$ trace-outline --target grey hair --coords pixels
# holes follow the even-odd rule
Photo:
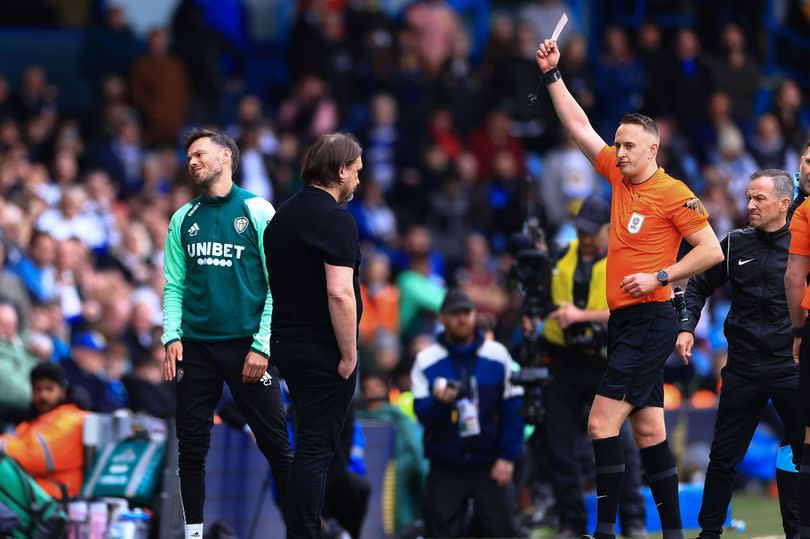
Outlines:
[[[789,198],[791,201],[794,197],[795,189],[793,178],[785,171],[781,169],[765,169],[754,172],[750,177],[750,181],[751,181],[761,178],[769,178],[772,180],[776,194],[781,198]]]

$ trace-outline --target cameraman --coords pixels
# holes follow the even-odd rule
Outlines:
[[[742,460],[768,401],[772,401],[785,426],[787,437],[792,447],[794,464],[798,464],[802,449],[802,416],[800,404],[799,369],[793,360],[791,323],[785,289],[785,277],[791,235],[785,220],[794,190],[792,179],[786,172],[776,169],[767,169],[752,173],[748,190],[750,227],[731,231],[721,244],[725,256],[723,261],[690,279],[685,294],[688,321],[682,321],[675,350],[687,363],[694,343],[694,331],[707,298],[728,281],[731,286],[731,305],[723,328],[728,341],[728,361],[722,372],[722,384],[701,509],[697,518],[702,530],[699,537],[705,539],[719,538],[731,498],[736,465]],[[799,532],[799,526],[792,515],[784,510],[787,501],[795,495],[795,485],[778,483],[784,529],[788,538]]]
[[[560,519],[557,537],[578,537],[584,534],[587,516],[583,500],[582,473],[576,449],[586,436],[586,411],[596,395],[598,385],[607,363],[607,323],[609,315],[606,293],[606,250],[610,212],[608,204],[593,195],[584,201],[575,222],[578,240],[570,242],[554,269],[551,282],[551,301],[560,307],[550,314],[544,325],[542,335],[551,358],[550,369],[552,382],[546,390],[546,412],[544,424],[551,466],[551,477]],[[619,433],[625,454],[627,474],[620,493],[620,512],[623,534],[628,537],[646,536],[644,504],[640,491],[640,460],[629,426],[626,422]]]
[[[485,340],[476,327],[476,312],[468,295],[460,290],[452,290],[447,294],[440,311],[440,319],[446,330],[438,336],[437,342],[419,353],[411,372],[414,410],[424,429],[425,454],[430,462],[430,470],[426,485],[423,511],[426,537],[462,537],[471,535],[465,528],[466,509],[470,499],[475,503],[475,532],[484,537],[512,537],[516,535],[507,488],[512,481],[515,460],[521,452],[524,421],[519,412],[522,388],[510,383],[513,361],[505,347],[495,341]]]

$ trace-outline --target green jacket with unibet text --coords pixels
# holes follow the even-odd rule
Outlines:
[[[200,341],[217,341],[253,337],[252,349],[268,358],[272,301],[268,283],[263,242],[264,231],[276,211],[270,203],[234,184],[230,193],[223,197],[198,196],[176,211],[171,220],[165,246],[164,271],[166,282],[164,296],[163,344],[167,345],[182,338]]]

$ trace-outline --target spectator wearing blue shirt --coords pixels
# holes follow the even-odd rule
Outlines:
[[[8,268],[10,272],[18,276],[22,281],[34,301],[47,302],[55,297],[55,277],[56,271],[54,267],[56,256],[56,242],[50,234],[38,230],[31,237],[28,254],[19,249],[9,249]]]
[[[105,355],[108,351],[106,340],[100,333],[93,331],[84,331],[74,335],[71,344],[71,357],[61,362],[66,377],[74,391],[78,391],[83,403],[87,403],[92,411],[107,413],[126,406],[124,393],[120,389],[118,384],[112,383],[106,379],[104,368],[105,360]]]

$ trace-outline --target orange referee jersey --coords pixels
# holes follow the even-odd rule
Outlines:
[[[645,182],[635,185],[618,170],[615,148],[606,145],[595,159],[594,169],[609,181],[612,187],[612,198],[607,266],[607,298],[610,311],[640,303],[668,301],[671,297],[671,286],[661,287],[644,296],[637,298],[621,289],[619,285],[625,276],[636,273],[655,273],[675,263],[682,238],[699,231],[708,225],[708,211],[684,183],[669,176],[661,167]]]
[[[810,205],[808,207],[809,197],[796,209],[790,222],[790,227],[791,239],[789,253],[804,256],[810,256]],[[801,303],[801,307],[806,310],[810,308],[810,287],[807,288]]]

